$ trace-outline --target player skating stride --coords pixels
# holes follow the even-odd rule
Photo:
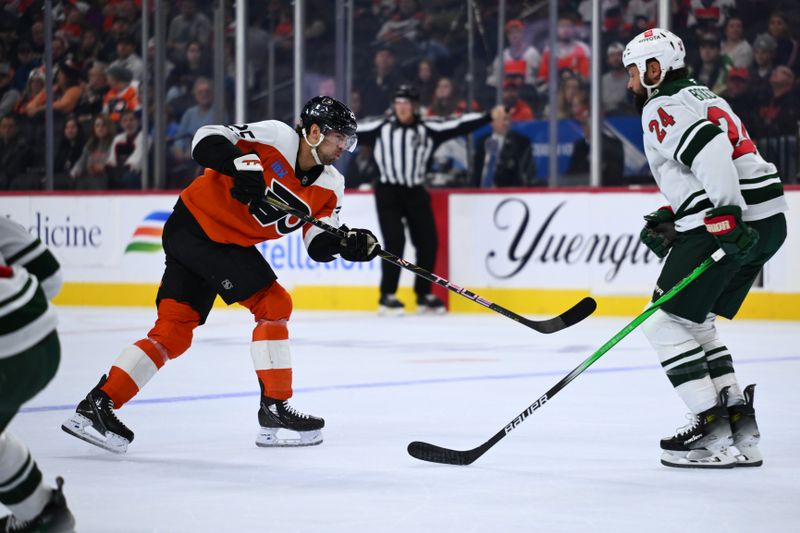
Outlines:
[[[293,308],[290,294],[276,281],[277,276],[254,245],[301,229],[309,256],[316,261],[331,262],[336,254],[349,261],[370,261],[381,250],[374,235],[367,229],[348,229],[339,222],[345,179],[332,165],[344,151],[355,149],[357,123],[349,107],[330,97],[317,96],[306,102],[296,131],[282,122],[271,120],[241,125],[201,127],[193,139],[192,156],[206,171],[183,191],[162,231],[166,265],[156,300],[158,319],[146,337],[125,348],[110,369],[61,427],[68,433],[115,453],[124,453],[135,435],[113,412],[134,397],[167,361],[178,357],[190,347],[194,328],[204,323],[217,294],[228,304],[238,303],[251,311],[256,323],[252,336],[251,355],[262,392],[258,411],[259,431],[255,442],[259,446],[307,446],[321,443],[324,420],[297,411],[287,402],[292,395],[292,373],[287,324]],[[346,238],[334,236],[271,207],[262,205],[265,194],[337,228],[346,228]],[[299,438],[285,439],[277,435],[283,429],[299,433]]]
[[[761,158],[744,125],[725,100],[687,76],[683,41],[671,32],[656,28],[637,35],[626,47],[622,59],[630,77],[628,87],[633,93],[642,117],[645,151],[652,173],[669,205],[645,216],[646,225],[641,234],[642,241],[660,257],[667,257],[655,287],[654,301],[720,247],[728,255],[664,305],[644,325],[644,330],[675,390],[691,411],[689,424],[661,442],[663,464],[667,466],[712,468],[762,465],[762,458],[757,445],[760,437],[753,407],[754,384],[740,390],[730,352],[720,339],[715,326],[716,315],[733,319],[763,265],[778,251],[786,236],[786,203],[777,167]]]

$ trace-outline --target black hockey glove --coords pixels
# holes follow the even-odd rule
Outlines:
[[[342,228],[347,231],[347,237],[340,240],[340,244],[341,248],[339,254],[345,260],[356,262],[370,261],[379,254],[381,249],[374,234],[368,229],[349,229],[344,226]]]
[[[646,224],[640,233],[640,240],[654,253],[660,258],[666,257],[676,237],[676,233],[674,221],[674,214],[670,206],[662,206],[657,210],[644,216]]]
[[[235,185],[230,189],[231,196],[238,201],[244,204],[249,204],[255,202],[264,198],[266,187],[264,176],[264,170],[258,155],[253,153],[238,157],[233,160],[234,170],[232,177]]]
[[[746,256],[759,239],[759,234],[755,229],[748,227],[741,219],[741,208],[737,206],[721,206],[710,210],[706,214],[704,220],[707,231],[715,237],[720,247],[726,254],[741,257]]]

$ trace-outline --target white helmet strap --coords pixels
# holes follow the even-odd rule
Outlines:
[[[311,153],[313,158],[318,165],[322,165],[322,163],[318,156],[317,147],[324,141],[325,135],[320,132],[320,136],[319,141],[315,144],[311,144],[307,137],[307,133],[305,128],[302,128],[301,131],[303,137],[308,146],[311,148]]]

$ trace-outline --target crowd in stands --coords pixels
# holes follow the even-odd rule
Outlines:
[[[410,82],[419,89],[422,115],[449,117],[493,107],[499,88],[503,104],[509,109],[513,123],[548,118],[549,37],[547,11],[536,2],[507,2],[502,61],[497,60],[498,9],[496,0],[476,0],[473,101],[467,100],[467,3],[463,0],[354,0],[353,93],[336,96],[349,101],[359,118],[385,114],[396,86]],[[140,0],[53,0],[54,28],[53,37],[55,141],[55,187],[61,189],[139,189],[145,152],[152,149],[152,132],[141,132],[141,113],[154,111],[141,109],[140,92],[146,86],[152,95],[155,41],[141,42],[142,14]],[[691,75],[729,101],[763,151],[771,141],[783,138],[797,173],[800,53],[797,37],[800,7],[790,0],[672,0],[672,29],[685,40]],[[166,84],[168,157],[166,188],[183,188],[200,170],[191,160],[190,143],[196,129],[213,121],[213,99],[223,98],[226,118],[231,117],[235,52],[233,11],[226,12],[225,72],[213,72],[213,10],[217,3],[210,0],[181,0],[168,3]],[[4,1],[0,15],[0,189],[41,189],[44,185],[45,35],[41,0]],[[628,76],[622,62],[623,47],[635,34],[656,25],[658,0],[601,0],[602,40],[599,52],[589,49],[592,0],[559,0],[556,59],[558,73],[557,118],[573,120],[588,132],[591,60],[603,61],[600,98],[604,117],[637,115],[626,87]],[[275,118],[292,122],[293,6],[288,0],[249,1],[247,32],[248,121]],[[306,0],[304,97],[335,92],[335,9],[330,0]],[[443,185],[482,183],[481,176],[467,176],[467,157],[463,141],[442,147],[443,156],[434,158],[433,174],[444,175]],[[374,166],[367,150],[350,159],[348,169],[361,176],[351,183],[368,182]],[[214,74],[224,75],[224,94],[214,95]],[[575,158],[589,157],[586,150],[576,145]],[[583,168],[587,161],[572,161],[570,168]],[[475,160],[472,171],[480,173],[485,166]],[[149,58],[149,72],[144,72],[143,54]],[[266,117],[269,102],[276,116]]]

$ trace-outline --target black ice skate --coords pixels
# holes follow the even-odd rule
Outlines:
[[[27,521],[21,521],[12,515],[0,518],[0,531],[4,532],[25,533],[70,533],[74,532],[75,520],[67,506],[62,490],[63,478],[57,476],[56,481],[57,487],[53,491],[50,499],[41,512],[35,517]]]
[[[417,313],[422,314],[444,314],[446,310],[444,302],[433,294],[428,294],[424,296],[418,296],[417,301]]]
[[[402,316],[404,313],[404,304],[396,298],[395,294],[382,294],[379,301],[379,310],[378,312],[379,316]]]
[[[114,412],[114,404],[107,394],[99,389],[106,381],[107,377],[103,375],[98,384],[78,405],[75,413],[62,424],[62,430],[80,439],[115,453],[125,453],[129,444],[133,441],[134,433],[120,421]]]
[[[717,405],[697,415],[687,415],[693,422],[677,430],[676,435],[661,440],[662,455],[661,462],[664,466],[690,468],[733,468],[737,462],[736,458],[726,452],[733,442],[726,403],[727,404],[728,386],[719,393]]]
[[[763,465],[763,459],[758,446],[760,435],[754,412],[753,404],[755,383],[744,388],[744,403],[739,404],[728,407],[728,411],[730,418],[731,429],[733,434],[733,445],[740,452],[736,457],[737,461],[736,466],[756,467]]]
[[[310,446],[319,444],[323,441],[321,431],[324,426],[324,419],[301,413],[289,405],[288,401],[274,399],[262,396],[258,417],[260,428],[256,441],[258,447],[268,447]],[[295,439],[281,439],[277,434],[279,430],[287,430],[297,432],[300,437]]]

